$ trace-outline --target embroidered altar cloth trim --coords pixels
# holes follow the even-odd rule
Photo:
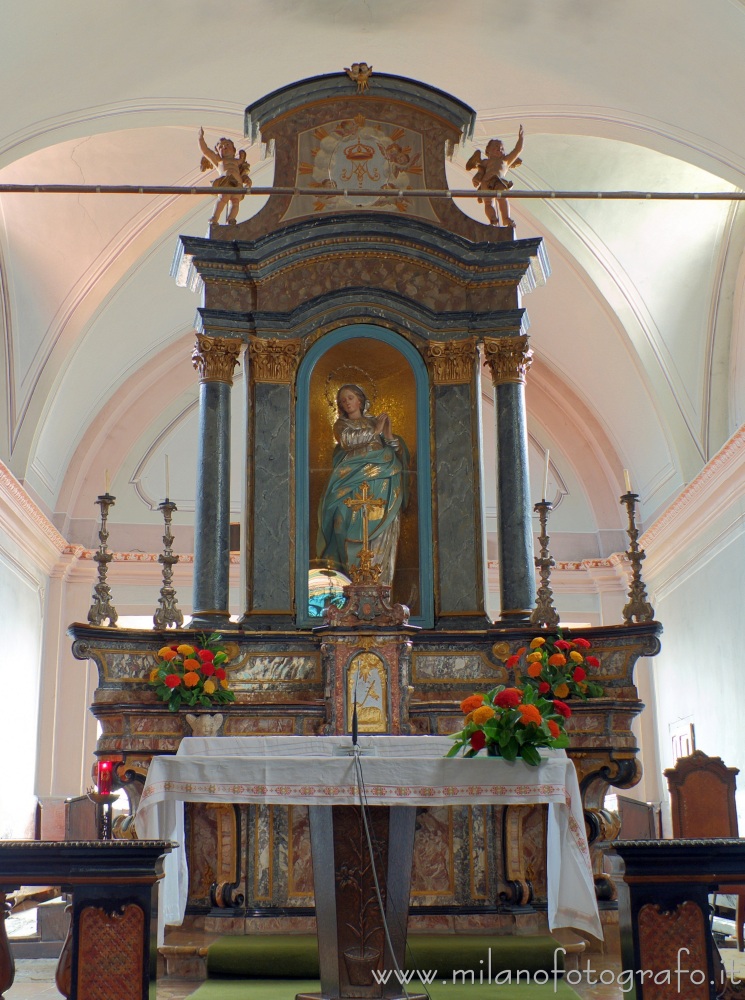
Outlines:
[[[573,927],[602,939],[576,770],[563,751],[546,751],[539,767],[492,757],[448,758],[442,756],[453,743],[446,737],[359,737],[362,749],[373,748],[378,755],[360,757],[367,805],[407,805],[405,806],[549,803],[547,834],[547,878],[549,927]],[[183,802],[227,802],[290,805],[333,805],[360,804],[355,764],[350,756],[333,756],[335,748],[349,748],[350,737],[200,737],[182,740],[177,756],[158,756],[152,760],[137,814],[136,824],[139,837],[184,842]],[[166,874],[161,905],[162,919],[169,923],[182,922],[188,893],[188,874],[183,846],[166,858]]]

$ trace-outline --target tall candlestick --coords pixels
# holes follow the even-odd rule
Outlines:
[[[632,491],[630,476],[628,468],[623,470],[624,476],[625,489],[627,493],[631,493]]]
[[[108,467],[105,471],[105,487],[104,494],[107,495],[109,494],[110,482],[110,475]]]
[[[170,486],[169,463],[169,457],[167,453],[165,456],[165,499],[168,500],[170,493]]]
[[[547,495],[550,451],[547,448],[545,455],[544,474],[543,481],[542,500],[546,501]]]

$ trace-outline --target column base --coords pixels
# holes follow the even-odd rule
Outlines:
[[[187,627],[191,629],[203,629],[213,631],[238,630],[239,624],[230,620],[230,612],[226,610],[211,610],[194,611]]]
[[[483,612],[465,613],[449,613],[445,612],[436,617],[434,627],[435,631],[452,631],[456,632],[473,631],[487,631],[491,626],[491,622]]]
[[[524,628],[526,625],[530,627],[531,621],[532,609],[505,609],[500,612],[500,616],[497,623],[501,626],[508,628],[512,627],[519,628]]]
[[[250,611],[243,614],[238,623],[238,627],[245,632],[269,632],[278,631],[285,632],[298,630],[294,613],[290,612],[274,612]]]

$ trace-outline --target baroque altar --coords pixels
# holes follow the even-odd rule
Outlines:
[[[524,389],[532,358],[522,297],[548,278],[548,261],[540,238],[518,239],[507,215],[492,204],[517,153],[490,144],[473,183],[490,185],[484,222],[465,216],[447,195],[446,156],[473,132],[474,112],[459,100],[423,83],[381,73],[356,79],[339,72],[290,85],[252,104],[246,111],[246,136],[274,150],[277,189],[257,213],[241,222],[234,204],[222,225],[216,211],[207,237],[181,235],[173,267],[178,282],[202,289],[193,358],[199,381],[200,412],[192,619],[189,628],[155,633],[73,624],[74,655],[94,660],[100,675],[92,709],[102,728],[96,755],[113,760],[134,814],[153,756],[174,753],[192,730],[185,712],[169,713],[147,683],[160,646],[219,630],[231,649],[226,673],[236,697],[208,722],[210,736],[332,735],[351,732],[354,705],[360,733],[444,736],[461,728],[459,702],[468,695],[515,679],[506,661],[537,632],[531,621],[535,583]],[[482,804],[419,808],[411,902],[411,926],[447,930],[487,927],[510,933],[545,927],[549,893],[546,871],[547,814],[544,804]],[[189,886],[186,918],[244,930],[313,927],[313,890],[306,805],[232,802],[187,806]],[[660,624],[646,621],[590,630],[605,696],[573,707],[569,755],[576,765],[598,897],[612,905],[614,889],[602,860],[618,829],[617,818],[603,807],[606,790],[633,786],[641,775],[631,723],[642,709],[632,675],[637,658],[658,652]],[[237,433],[245,443],[244,511],[241,526],[244,590],[237,624],[228,609],[230,440]],[[497,622],[486,617],[483,510],[486,500],[497,501],[501,608]],[[497,498],[485,498],[481,467],[480,399],[488,378],[497,416]],[[239,363],[244,372],[245,424],[231,428],[232,377]],[[237,154],[221,141],[209,155],[227,176]],[[121,837],[138,833],[131,819],[117,825]]]

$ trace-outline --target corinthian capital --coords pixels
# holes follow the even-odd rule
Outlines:
[[[243,345],[239,339],[233,338],[214,337],[198,333],[192,356],[192,362],[194,367],[199,373],[200,382],[224,382],[232,386],[233,375],[235,367],[239,362],[240,353]]]
[[[527,372],[532,362],[533,353],[528,344],[528,337],[523,335],[509,337],[491,338],[483,338],[485,360],[491,372],[494,386],[507,383],[525,383]]]
[[[251,338],[249,345],[252,378],[256,382],[282,383],[289,384],[293,382],[300,352],[300,341],[296,340],[265,339]]]
[[[435,342],[430,342],[427,349],[427,357],[432,375],[432,381],[436,384],[448,384],[469,383],[472,379],[476,354],[476,338],[471,337],[461,341]]]

